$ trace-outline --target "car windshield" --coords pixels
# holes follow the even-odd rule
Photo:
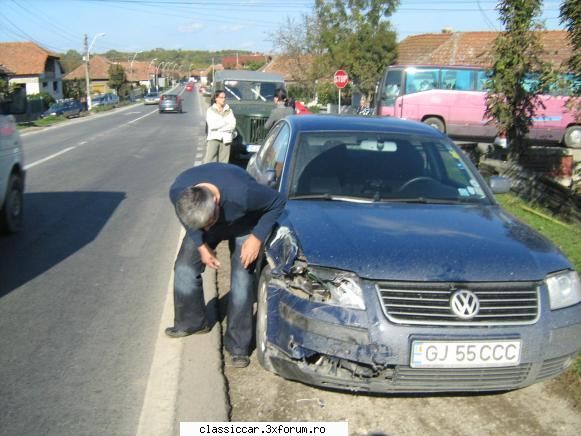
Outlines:
[[[224,88],[228,99],[241,101],[273,101],[275,90],[278,88],[284,88],[284,84],[276,82],[244,81],[234,80],[226,80],[224,83]]]
[[[331,132],[317,133],[300,134],[294,156],[292,169],[289,197],[301,198],[347,199],[375,201],[431,202],[442,203],[456,202],[477,203],[490,203],[489,199],[478,179],[458,153],[451,142],[428,137],[367,132],[343,133]]]

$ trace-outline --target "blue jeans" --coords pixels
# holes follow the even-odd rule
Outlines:
[[[231,262],[231,288],[228,295],[227,316],[228,320],[224,343],[226,350],[232,355],[249,355],[252,337],[253,321],[252,307],[253,303],[254,265],[245,270],[240,261],[241,248],[248,235],[229,238],[229,243]],[[174,310],[175,318],[174,327],[180,330],[197,331],[207,326],[206,310],[202,282],[202,276],[205,266],[201,261],[201,257],[193,240],[186,235],[183,240],[174,268]],[[223,238],[215,235],[208,238],[207,243],[213,250]]]

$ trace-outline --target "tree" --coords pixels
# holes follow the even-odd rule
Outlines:
[[[542,0],[501,0],[497,6],[505,31],[498,36],[493,46],[493,65],[490,79],[487,83],[486,115],[493,118],[499,131],[506,134],[512,156],[517,158],[527,147],[524,138],[530,128],[538,106],[542,104],[538,96],[552,79],[551,69],[549,65],[541,61],[542,49],[537,30],[542,29],[537,20],[541,11]],[[530,72],[538,73],[538,80],[527,80],[525,85],[525,79],[530,78]]]
[[[400,0],[335,0],[331,2],[323,0],[315,0],[315,10],[319,40],[318,44],[323,56],[323,62],[327,75],[332,75],[333,71],[340,69],[346,70],[353,82],[369,99],[372,95],[378,78],[386,66],[393,62],[396,57],[396,35],[387,19],[395,10]]]
[[[108,86],[116,91],[116,94],[119,94],[119,91],[123,84],[127,82],[124,68],[119,64],[112,64],[109,68],[108,72],[109,74]]]
[[[63,94],[65,98],[72,98],[80,100],[80,98],[85,96],[86,90],[85,79],[75,79],[71,80],[63,80]]]
[[[65,54],[60,56],[60,62],[66,74],[72,71],[82,64],[83,62],[81,54],[74,50],[68,50]]]
[[[560,22],[566,26],[573,53],[568,62],[569,71],[573,74],[572,87],[572,96],[577,98],[569,100],[569,109],[573,110],[578,121],[581,121],[581,0],[564,0],[560,9]]]

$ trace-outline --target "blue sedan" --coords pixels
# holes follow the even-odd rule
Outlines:
[[[497,176],[485,181],[472,164],[447,136],[421,123],[388,118],[305,115],[287,117],[274,125],[259,152],[249,161],[248,170],[257,180],[285,193],[289,199],[285,210],[265,247],[264,259],[259,264],[257,331],[257,358],[263,367],[286,378],[329,388],[368,392],[416,392],[495,391],[517,389],[558,375],[570,365],[581,346],[581,284],[569,260],[550,242],[500,208],[492,193],[508,192],[509,180]]]

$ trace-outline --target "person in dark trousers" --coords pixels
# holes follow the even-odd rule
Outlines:
[[[292,100],[288,98],[285,90],[281,88],[275,89],[274,98],[274,102],[276,103],[276,107],[272,110],[264,126],[265,129],[268,130],[279,120],[286,116],[295,114],[294,106]]]
[[[264,243],[286,203],[286,198],[275,190],[260,184],[244,170],[235,165],[220,163],[208,163],[184,171],[177,177],[170,190],[170,198],[175,208],[176,213],[186,232],[174,266],[174,325],[164,330],[167,336],[177,338],[209,331],[202,285],[202,272],[206,266],[217,269],[221,266],[214,251],[219,242],[228,239],[231,255],[231,285],[227,310],[227,328],[224,340],[225,347],[231,356],[233,367],[246,367],[249,363],[249,354],[253,330],[252,315],[255,262]]]

